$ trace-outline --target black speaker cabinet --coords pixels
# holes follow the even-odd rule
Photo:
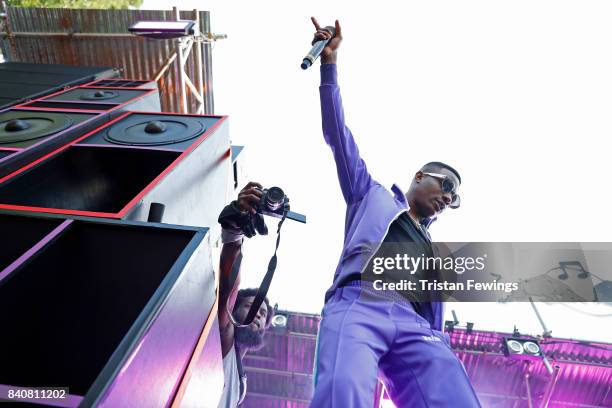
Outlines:
[[[78,137],[85,134],[108,120],[108,115],[97,112],[88,112],[69,110],[20,109],[11,109],[0,112],[0,178],[9,174],[62,146]]]
[[[130,111],[161,112],[161,108],[159,92],[155,89],[108,88],[92,87],[83,86],[62,91],[24,104],[18,106],[21,108],[33,108],[82,110],[92,112],[108,112],[111,117],[117,117],[121,112]]]
[[[152,202],[164,204],[163,222],[211,227],[211,237],[216,238],[220,232],[217,221],[217,216],[227,201],[233,181],[227,118],[223,116],[186,115],[130,112],[123,115],[94,131],[53,152],[39,162],[25,167],[15,174],[0,180],[0,209],[87,216],[140,221],[147,221]]]
[[[19,406],[40,406],[33,403],[65,407],[163,407],[171,404],[198,345],[210,333],[216,334],[208,341],[215,344],[208,350],[219,350],[218,332],[206,330],[215,319],[216,282],[211,261],[208,229],[160,224],[93,219],[80,217],[66,218],[55,216],[0,214],[0,235],[4,237],[0,254],[0,353],[0,402],[28,401],[32,403]],[[69,389],[64,398],[27,398],[27,392],[14,393],[24,387],[60,387]],[[211,372],[212,379],[219,377],[220,350],[208,354],[218,372]]]
[[[107,79],[101,79],[87,84],[87,86],[104,87],[122,88],[149,89],[158,89],[157,82],[153,81],[141,80],[136,80],[121,78],[109,78]]]

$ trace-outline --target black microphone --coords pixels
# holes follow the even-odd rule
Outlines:
[[[331,39],[329,39],[316,41],[313,46],[309,52],[304,58],[301,67],[304,71],[305,70],[310,67],[320,55],[322,51]],[[335,27],[331,26],[328,26],[323,29],[329,31],[332,35],[332,39],[335,35]]]

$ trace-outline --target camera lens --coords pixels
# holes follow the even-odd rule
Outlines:
[[[267,191],[265,205],[269,210],[274,211],[278,210],[284,203],[285,194],[281,188],[277,187],[272,187]]]

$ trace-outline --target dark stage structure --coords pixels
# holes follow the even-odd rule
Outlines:
[[[52,73],[48,65],[20,62],[0,64],[0,86],[8,86],[0,113],[0,234],[3,238],[0,254],[0,306],[5,310],[0,319],[6,329],[0,337],[0,403],[16,402],[15,391],[20,391],[19,406],[100,407],[217,407],[224,383],[217,311],[218,280],[211,255],[221,233],[216,218],[237,185],[240,149],[231,149],[227,116],[162,112],[162,102],[174,106],[163,80],[119,78],[120,69],[56,66],[61,72]],[[37,387],[60,387],[67,393],[61,398],[38,399],[27,393]],[[197,105],[200,112],[211,111],[211,96]],[[10,84],[6,80],[9,65],[14,70]],[[22,51],[12,44],[11,53]],[[167,94],[160,95],[160,83]],[[190,108],[183,102],[181,111]]]
[[[7,328],[0,337],[0,396],[19,387],[66,387],[69,393],[66,397],[49,401],[51,405],[68,407],[85,406],[167,406],[172,402],[174,391],[182,380],[185,366],[189,363],[208,319],[214,320],[216,281],[210,257],[207,229],[166,224],[117,221],[93,218],[5,214],[0,214],[0,235],[15,238],[4,242],[0,258],[0,306],[5,312],[0,315],[0,323]],[[213,336],[204,351],[206,355],[215,355],[219,340]],[[35,399],[30,401],[45,405],[44,400]]]
[[[216,218],[231,190],[231,175],[232,169],[227,119],[223,116],[209,116],[127,112],[98,128],[83,135],[43,157],[0,179],[0,209],[147,221],[152,204],[157,203],[164,205],[164,222],[187,225],[210,226],[213,242],[220,232]]]
[[[113,68],[95,67],[73,66],[58,64],[46,64],[22,62],[5,62],[0,64],[0,110],[7,108],[14,105],[34,99],[65,88],[99,80],[118,76],[119,71]]]
[[[16,106],[0,112],[0,177],[7,175],[81,136],[126,111],[141,111],[160,112],[161,108],[158,91],[154,88],[122,88],[82,86],[60,91]]]
[[[9,390],[27,391],[35,387],[67,387],[67,397],[53,400],[25,399],[29,406],[98,407],[169,406],[216,406],[224,385],[216,301],[218,284],[210,253],[220,233],[216,217],[234,190],[237,153],[232,156],[226,116],[188,115],[160,112],[159,95],[152,82],[112,79],[66,89],[0,112],[0,235],[7,237],[0,252],[0,304],[7,312],[0,319],[12,328],[0,337],[0,401],[10,401]]]

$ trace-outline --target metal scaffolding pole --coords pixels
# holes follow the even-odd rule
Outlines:
[[[552,378],[551,378],[543,398],[541,402],[540,408],[548,408],[555,387],[559,376],[560,370],[560,366],[556,365],[553,370]]]
[[[524,378],[526,389],[527,396],[528,408],[533,408],[533,403],[531,389],[529,381],[530,376],[529,372],[525,373]]]
[[[193,12],[195,16],[195,20],[196,22],[195,26],[197,31],[195,38],[195,49],[196,75],[197,89],[197,93],[200,97],[198,101],[198,106],[195,113],[203,114],[205,109],[203,78],[204,76],[203,68],[202,49],[203,45],[201,31],[201,23],[198,9],[194,9]]]
[[[184,44],[184,39],[179,37],[176,41],[176,48],[178,67],[179,87],[180,101],[180,105],[179,109],[180,113],[187,113],[187,101],[186,88],[184,66],[185,68],[185,61],[183,52]],[[173,7],[173,11],[175,15],[176,20],[179,21],[181,20],[180,16],[180,12],[177,7]]]

